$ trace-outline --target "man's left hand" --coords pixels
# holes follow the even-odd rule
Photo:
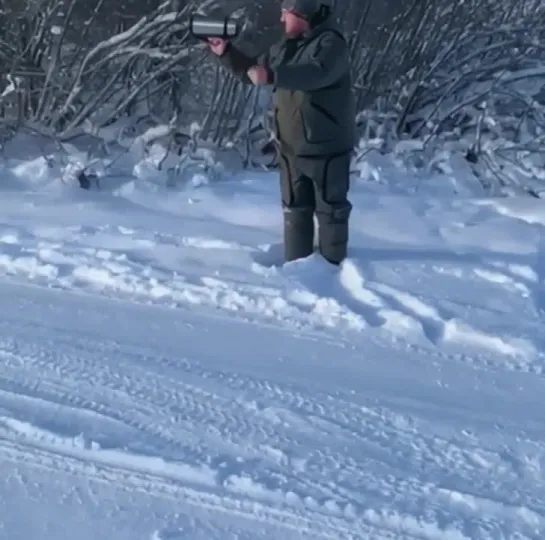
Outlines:
[[[268,70],[263,66],[257,65],[248,69],[247,74],[249,79],[256,85],[262,84],[266,84],[269,78]]]

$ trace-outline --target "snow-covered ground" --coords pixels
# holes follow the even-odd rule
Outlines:
[[[40,158],[5,162],[0,185],[0,540],[106,540],[409,539],[542,539],[545,534],[545,209],[543,201],[530,198],[487,199],[460,167],[450,174],[417,177],[405,172],[392,158],[369,152],[354,180],[350,257],[339,271],[333,270],[316,257],[279,267],[281,217],[276,173],[247,174],[202,186],[168,189],[147,179],[89,193],[59,181]]]

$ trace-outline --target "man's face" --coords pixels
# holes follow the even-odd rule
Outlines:
[[[300,17],[291,11],[283,9],[281,12],[281,21],[284,27],[284,33],[289,37],[296,37],[306,31],[309,27],[309,23],[304,19]]]

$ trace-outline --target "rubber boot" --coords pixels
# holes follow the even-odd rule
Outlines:
[[[310,256],[314,251],[314,222],[312,209],[300,208],[284,208],[284,253],[286,262],[292,261]]]
[[[330,212],[321,212],[317,214],[319,225],[319,250],[322,256],[330,263],[336,265],[340,265],[347,256],[348,243],[349,237],[349,218],[353,205],[349,204],[332,208]]]

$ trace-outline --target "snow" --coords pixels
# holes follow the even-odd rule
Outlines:
[[[370,151],[357,163],[351,195],[354,208],[349,259],[337,270],[315,256],[281,266],[281,221],[277,173],[243,173],[205,183],[189,181],[171,188],[146,162],[133,163],[134,174],[144,170],[145,177],[102,178],[100,191],[84,191],[67,181],[51,161],[31,153],[28,146],[2,164],[0,212],[0,539],[48,540],[106,538],[110,540],[405,539],[462,540],[539,539],[545,534],[545,408],[544,349],[545,209],[542,201],[528,197],[490,198],[454,155],[443,170],[419,174],[404,170],[396,156]]]

